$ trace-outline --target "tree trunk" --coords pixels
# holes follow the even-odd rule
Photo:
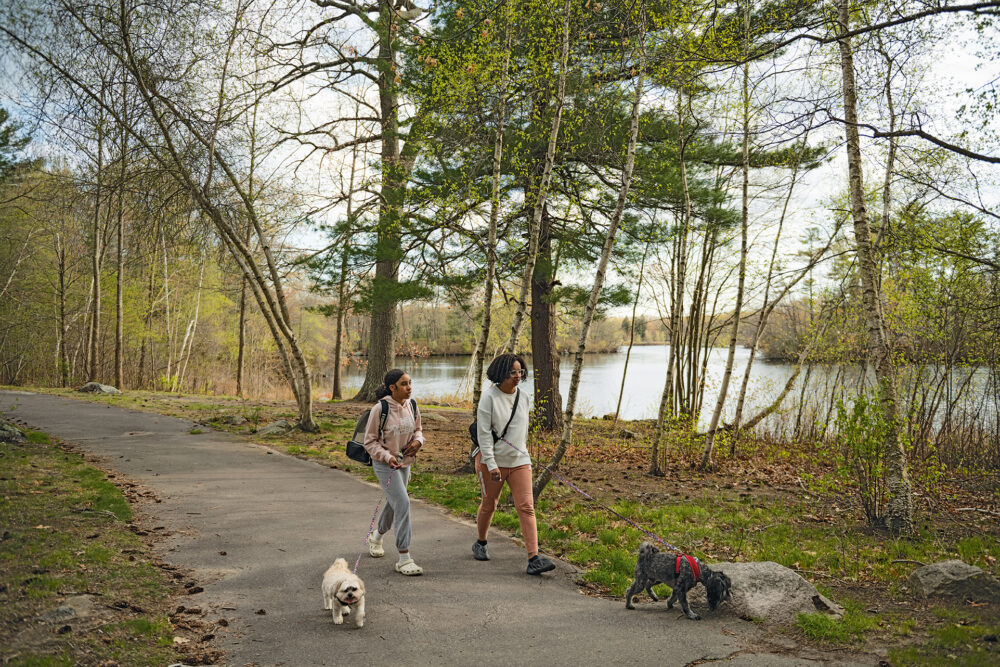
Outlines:
[[[163,280],[164,302],[165,313],[164,316],[164,324],[166,335],[166,360],[165,377],[167,384],[165,390],[170,392],[173,388],[169,385],[173,376],[173,362],[174,328],[171,321],[170,300],[169,269],[165,233],[162,233],[161,239],[163,262]]]
[[[116,313],[115,336],[115,386],[120,389],[124,389],[124,341],[123,286],[123,254],[124,232],[124,193],[126,181],[127,131],[123,125],[120,129],[119,160],[119,171],[117,199],[116,244]],[[127,86],[123,76],[122,87],[122,123],[128,123]]]
[[[236,375],[236,396],[243,397],[245,389],[244,383],[245,365],[246,333],[246,317],[247,311],[246,307],[247,303],[246,294],[247,282],[245,277],[241,276],[240,283],[239,309],[238,322],[238,353]]]
[[[560,372],[559,365],[559,353],[556,343],[556,309],[552,294],[554,279],[552,252],[551,218],[543,211],[539,232],[538,251],[532,279],[531,318],[533,392],[535,423],[545,431],[561,430],[563,426],[562,411],[562,401],[559,385]]]
[[[66,254],[61,235],[56,234],[56,251],[58,267],[58,282],[59,286],[58,303],[59,330],[58,335],[58,349],[57,353],[59,368],[60,387],[66,387],[69,383],[69,362],[67,354],[66,337]]]
[[[140,388],[145,388],[145,368],[147,353],[148,342],[152,329],[152,321],[154,298],[155,262],[150,262],[147,268],[148,272],[147,297],[145,324],[145,329],[142,336],[138,366],[138,373],[136,386]],[[153,249],[153,253],[155,253],[156,240],[154,238]],[[160,233],[158,225],[156,234]]]
[[[761,338],[767,324],[768,318],[773,309],[770,299],[770,294],[776,263],[776,259],[789,204],[797,182],[799,164],[807,148],[807,141],[811,125],[807,129],[802,141],[802,147],[793,169],[789,189],[784,201],[773,246],[766,279],[763,300],[757,326],[750,345],[750,353],[744,373],[737,402],[736,410],[733,421],[733,436],[731,440],[730,454],[734,455],[741,428],[742,418],[749,379],[759,348]]]
[[[742,131],[743,139],[742,143],[741,234],[741,244],[736,302],[733,316],[734,320],[726,364],[719,395],[716,402],[700,465],[701,471],[710,467],[715,437],[727,395],[733,369],[738,338],[744,294],[745,282],[749,216],[749,197],[748,192],[749,170],[750,106],[749,64],[744,62],[742,82],[742,104],[743,118]],[[750,9],[748,0],[744,0],[744,25],[745,35],[749,30]]]
[[[676,383],[682,374],[682,341],[684,290],[686,279],[687,240],[691,216],[691,200],[687,177],[685,153],[687,136],[684,131],[683,93],[679,91],[677,106],[678,130],[678,159],[685,204],[673,249],[673,282],[670,293],[670,313],[668,363],[650,454],[650,463],[649,474],[653,476],[663,475],[659,465],[660,445],[668,419],[676,416],[675,406],[677,399]]]
[[[621,184],[615,210],[612,215],[590,295],[586,307],[580,333],[568,395],[561,440],[549,463],[542,469],[533,486],[533,497],[537,499],[551,478],[552,472],[559,464],[572,441],[574,411],[589,331],[601,292],[608,263],[627,200],[634,168],[645,67],[645,16],[640,16],[640,22],[638,73],[631,113],[630,132]]]
[[[183,363],[179,371],[176,384],[176,390],[181,392],[181,387],[185,377],[193,346],[200,314],[200,305],[202,293],[205,262],[205,258],[202,256],[201,266],[199,274],[199,281],[196,294],[196,305],[194,315],[188,327],[188,332],[185,337],[185,343],[181,349],[181,356],[183,356]]]
[[[529,234],[529,246],[511,331],[505,349],[509,353],[515,352],[526,312],[528,292],[531,287],[538,250],[539,233],[554,161],[564,104],[569,52],[570,15],[572,4],[570,0],[566,0],[563,9],[563,29],[560,53],[560,70],[558,78],[554,114],[543,169],[538,187]]]
[[[354,187],[358,153],[357,145],[352,150],[352,155],[348,189],[346,217],[347,228],[345,232],[341,256],[336,313],[335,341],[332,385],[331,390],[331,399],[343,399],[342,382],[342,367],[344,322],[347,311],[347,273],[349,264],[351,239],[353,234],[354,218],[353,200],[355,191]],[[355,121],[354,139],[359,137],[359,122]],[[355,105],[355,115],[360,117],[360,104]]]
[[[644,274],[644,267],[650,243],[647,240],[641,262],[640,268],[630,323],[630,333],[626,356],[623,369],[621,385],[616,407],[613,426],[616,426],[620,415],[620,410],[629,363],[630,357],[634,342],[635,326],[635,321],[637,306],[640,296]]]
[[[849,36],[838,39],[841,61],[851,209],[854,226],[858,272],[862,281],[863,302],[868,332],[868,350],[875,372],[887,431],[884,446],[888,493],[884,520],[886,528],[895,536],[913,533],[913,504],[905,451],[899,435],[899,421],[897,413],[895,372],[883,316],[870,226],[864,199],[863,177],[857,115],[857,99],[852,46]],[[838,16],[838,32],[842,35],[849,31],[849,9],[847,0],[837,0]]]
[[[506,124],[506,107],[512,35],[510,28],[510,4],[505,8],[505,47],[503,73],[497,101],[497,116],[492,165],[490,213],[486,251],[487,257],[487,273],[484,288],[484,306],[479,335],[473,360],[474,370],[472,380],[473,399],[472,404],[472,412],[474,417],[481,396],[483,380],[483,368],[491,327],[493,294],[496,277],[496,257],[497,230],[500,206],[500,185],[503,149],[503,141]]]
[[[344,327],[345,320],[348,309],[346,302],[346,290],[347,274],[350,252],[350,235],[345,240],[342,251],[340,275],[338,285],[338,299],[336,321],[333,378],[331,397],[338,400],[343,398],[342,379],[342,370]]]
[[[373,300],[366,376],[355,400],[370,402],[375,399],[375,392],[383,383],[385,373],[393,367],[395,360],[396,317],[399,262],[402,256],[402,242],[401,231],[403,220],[402,208],[407,177],[401,162],[398,114],[398,93],[394,79],[396,64],[396,51],[393,46],[396,16],[389,4],[383,4],[379,20],[379,75],[378,82],[382,139],[381,146],[381,199],[377,232],[376,269],[373,285]]]
[[[100,220],[103,170],[103,123],[100,114],[97,126],[97,139],[93,228],[91,255],[91,262],[93,285],[93,294],[88,351],[88,358],[89,362],[88,375],[90,381],[100,381],[99,370],[101,365],[100,352],[101,286],[101,249],[102,249]],[[102,81],[101,94],[103,99],[104,89],[104,82]]]

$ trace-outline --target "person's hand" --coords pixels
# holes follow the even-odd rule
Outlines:
[[[393,456],[388,464],[393,470],[398,469],[402,467],[402,461],[398,458]]]
[[[414,456],[420,451],[422,444],[418,441],[411,441],[404,449],[402,453],[406,456]]]
[[[491,476],[492,481],[497,482],[501,481],[501,475],[499,471],[500,470],[496,470],[492,471]]]

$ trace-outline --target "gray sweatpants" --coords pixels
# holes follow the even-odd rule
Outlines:
[[[373,461],[373,469],[386,496],[387,501],[379,517],[378,526],[379,533],[384,535],[392,528],[395,535],[397,551],[408,551],[411,539],[410,502],[408,495],[407,488],[410,476],[410,466],[394,469],[378,461]]]

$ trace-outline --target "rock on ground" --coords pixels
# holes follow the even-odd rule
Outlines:
[[[980,568],[958,560],[949,560],[920,567],[911,574],[909,580],[910,587],[921,597],[953,597],[976,601],[993,602],[1000,600],[1000,582],[994,577]]]
[[[722,606],[738,616],[760,619],[769,623],[793,623],[800,613],[825,613],[840,618],[843,613],[843,608],[819,593],[814,586],[794,571],[777,563],[768,561],[745,563],[711,563],[711,569],[727,574],[732,581],[731,599]],[[700,608],[708,608],[704,587],[700,585],[688,592],[689,601]]]
[[[94,610],[94,603],[92,597],[88,595],[80,595],[66,598],[63,604],[47,611],[41,614],[38,618],[43,622],[51,624],[63,623],[72,619],[86,618],[92,614]]]
[[[80,392],[97,394],[116,395],[120,395],[122,392],[118,389],[112,386],[103,384],[96,382],[88,382],[76,390]]]
[[[24,435],[19,429],[8,423],[0,419],[0,442],[18,443],[27,441]]]
[[[294,425],[286,420],[279,420],[269,424],[257,431],[257,435],[281,435],[286,433],[292,429]]]

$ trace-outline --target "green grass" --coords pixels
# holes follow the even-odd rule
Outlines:
[[[964,618],[962,622],[949,622],[938,628],[933,629],[929,640],[923,643],[889,648],[889,659],[893,665],[948,666],[955,665],[974,667],[1000,664],[1000,624],[995,619],[991,622],[983,622]]]
[[[845,609],[843,616],[839,619],[826,614],[798,614],[795,626],[807,637],[815,641],[840,644],[861,643],[867,634],[877,629],[879,625],[879,617],[868,613],[863,609],[863,605],[850,600],[840,600]]]
[[[0,625],[0,659],[18,654],[8,665],[59,665],[96,664],[107,659],[123,664],[169,664],[181,660],[172,647],[173,630],[162,611],[169,599],[168,577],[151,563],[149,547],[123,523],[132,519],[132,510],[119,490],[109,482],[105,473],[88,465],[79,455],[58,448],[46,434],[28,431],[29,444],[0,444],[0,524],[5,534],[0,547]],[[99,633],[97,628],[73,623],[73,633],[54,635],[39,648],[19,645],[19,631],[39,615],[61,604],[67,592],[85,592],[94,595],[101,619],[109,621]],[[108,605],[123,599],[150,612],[108,611]]]

